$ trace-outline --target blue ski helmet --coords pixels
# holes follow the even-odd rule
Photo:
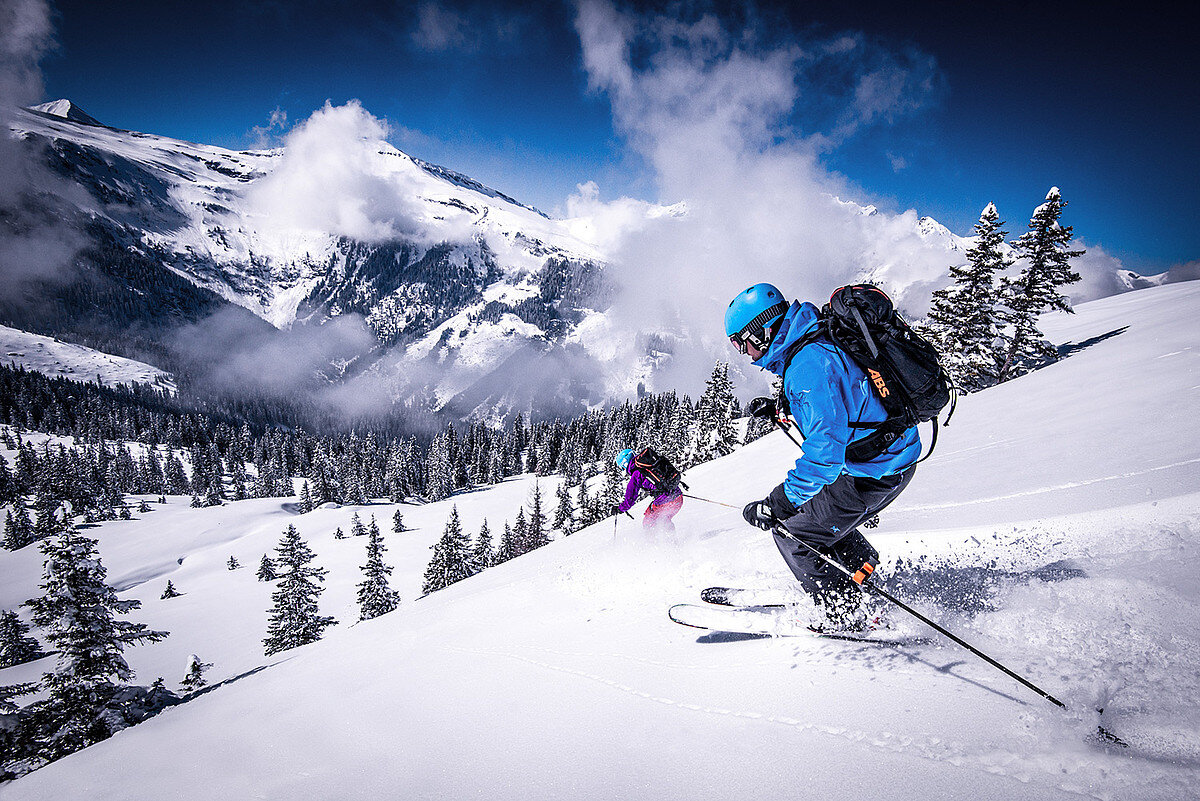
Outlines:
[[[614,462],[623,470],[627,470],[629,463],[633,460],[634,453],[632,449],[626,448],[615,455]]]
[[[725,313],[725,332],[732,342],[742,353],[746,352],[745,342],[749,341],[763,351],[769,342],[764,335],[764,329],[778,321],[786,312],[790,305],[779,289],[769,283],[758,283],[738,294],[731,302]]]

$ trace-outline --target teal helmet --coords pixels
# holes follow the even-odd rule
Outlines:
[[[752,344],[759,350],[765,350],[770,342],[770,337],[766,335],[766,329],[775,325],[786,312],[790,305],[776,286],[766,283],[758,283],[738,294],[731,302],[725,313],[725,332],[732,342],[742,353],[746,353],[746,343]]]
[[[633,449],[626,448],[617,453],[614,459],[615,463],[623,470],[627,470],[629,465],[633,458],[634,454]]]

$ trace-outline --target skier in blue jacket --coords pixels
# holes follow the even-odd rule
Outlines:
[[[868,623],[861,607],[862,594],[850,578],[812,553],[800,540],[843,564],[853,573],[870,564],[867,574],[878,564],[879,554],[857,528],[893,501],[911,480],[922,448],[916,427],[909,428],[882,450],[865,447],[873,429],[854,428],[851,424],[883,421],[888,415],[873,393],[865,371],[821,333],[801,341],[818,327],[818,307],[807,302],[788,303],[776,287],[760,282],[734,297],[725,314],[725,330],[732,344],[756,365],[784,378],[779,411],[789,414],[803,437],[802,455],[781,483],[765,499],[748,504],[742,512],[748,523],[773,532],[775,542],[792,572],[823,613],[813,626],[825,630],[861,630]]]

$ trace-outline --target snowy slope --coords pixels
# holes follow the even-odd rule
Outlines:
[[[886,559],[882,574],[895,591],[1068,703],[1066,715],[912,622],[897,623],[912,639],[897,648],[816,640],[703,636],[668,622],[664,609],[715,582],[786,588],[789,583],[773,545],[734,510],[690,499],[677,519],[678,534],[648,537],[627,519],[597,526],[417,602],[420,571],[453,503],[472,534],[485,514],[495,533],[528,491],[528,479],[403,512],[415,532],[386,536],[404,606],[379,620],[348,626],[363,541],[332,539],[354,509],[324,509],[296,517],[277,501],[246,501],[211,510],[188,510],[179,498],[136,521],[107,523],[95,530],[112,581],[145,604],[136,619],[174,631],[169,640],[128,652],[142,680],[181,678],[190,652],[218,663],[208,677],[235,681],[5,787],[7,799],[279,798],[775,798],[1192,799],[1200,770],[1200,583],[1188,567],[1200,554],[1200,426],[1192,412],[1200,381],[1200,331],[1186,323],[1200,313],[1200,282],[1148,289],[1079,306],[1077,316],[1048,318],[1043,329],[1072,352],[1070,359],[964,400],[911,487],[871,536]],[[264,659],[256,649],[265,629],[268,586],[254,581],[253,568],[289,522],[310,539],[331,579],[322,609],[344,621],[314,645]],[[775,434],[687,474],[694,495],[737,505],[768,492],[796,454],[788,439]],[[32,591],[40,560],[27,549],[0,555],[0,606],[9,607]],[[1106,752],[1084,741],[1102,705],[1105,725],[1132,742],[1128,751]],[[389,527],[392,505],[358,508]],[[37,672],[27,666],[0,673],[5,684]],[[158,601],[168,577],[186,596]],[[230,572],[223,563],[233,553],[246,568]]]
[[[108,354],[86,347],[0,325],[0,358],[5,364],[21,367],[53,377],[65,377],[80,381],[94,381],[98,379],[104,384],[124,384],[139,383],[150,384],[174,392],[175,386],[174,376],[148,364]]]

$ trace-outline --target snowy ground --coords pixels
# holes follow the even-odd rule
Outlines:
[[[0,325],[0,363],[20,367],[55,378],[63,377],[78,381],[100,382],[105,385],[140,383],[151,384],[159,388],[175,392],[175,381],[172,375],[145,363],[108,354],[82,346]]]
[[[0,789],[7,799],[348,798],[624,799],[781,798],[1194,799],[1200,768],[1200,584],[1190,566],[1200,557],[1200,425],[1194,417],[1200,373],[1200,282],[1108,297],[1046,322],[1047,334],[1072,350],[1070,359],[962,401],[934,456],[871,536],[886,560],[882,576],[894,591],[1068,703],[1065,714],[995,670],[900,618],[912,641],[895,647],[818,640],[716,636],[672,625],[664,610],[714,583],[787,588],[787,574],[772,544],[730,509],[689,499],[673,536],[648,536],[627,519],[594,527],[425,599],[415,600],[421,573],[453,503],[473,535],[485,515],[495,535],[528,494],[531,478],[421,507],[402,507],[412,532],[386,535],[402,609],[377,620],[350,626],[365,541],[331,537],[355,511],[389,531],[392,505],[319,510],[299,517],[277,501],[254,500],[194,511],[179,497],[136,520],[93,528],[112,582],[146,605],[134,618],[173,632],[167,641],[128,652],[141,680],[180,680],[190,652],[216,664],[208,678],[229,681],[190,702]],[[342,620],[319,644],[265,658],[260,653],[270,588],[254,579],[254,568],[288,523],[295,523],[331,572],[322,610]],[[687,474],[694,495],[738,505],[768,492],[797,453],[788,439],[774,435]],[[8,608],[33,593],[40,567],[36,550],[0,554],[0,607]],[[1104,725],[1130,742],[1130,749],[1108,752],[1087,741],[1102,705]],[[49,662],[0,671],[0,683],[13,683],[49,667]],[[169,577],[185,596],[158,600]],[[245,567],[226,570],[230,554]]]

